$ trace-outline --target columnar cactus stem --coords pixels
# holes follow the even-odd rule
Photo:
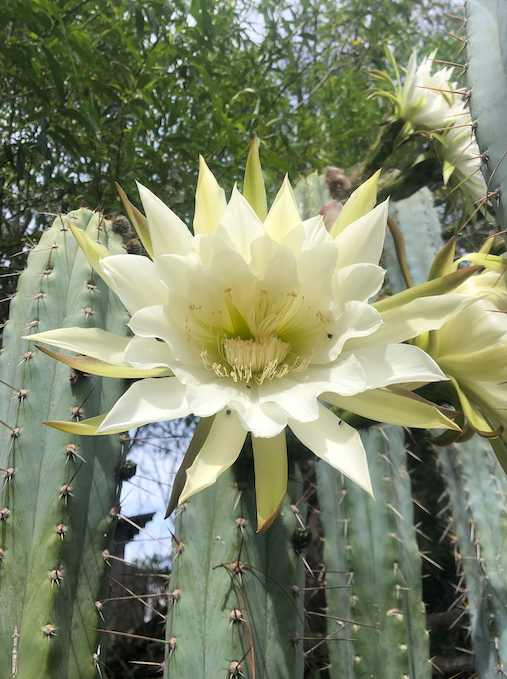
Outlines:
[[[29,256],[26,271],[20,276],[18,293],[11,304],[10,318],[4,332],[1,358],[0,415],[4,432],[0,443],[1,497],[0,549],[0,597],[3,605],[0,620],[0,677],[59,679],[97,677],[93,655],[97,650],[100,618],[94,603],[99,598],[104,576],[103,550],[110,545],[113,527],[110,511],[119,499],[115,468],[122,456],[122,443],[117,435],[95,440],[75,437],[44,426],[41,421],[52,419],[82,420],[86,413],[103,412],[120,396],[122,384],[84,375],[40,353],[30,342],[20,336],[61,326],[103,327],[124,334],[127,320],[124,310],[102,281],[96,278],[68,228],[69,220],[108,247],[112,255],[124,252],[121,241],[101,215],[85,209],[58,217]]]

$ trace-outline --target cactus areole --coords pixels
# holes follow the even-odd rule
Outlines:
[[[131,315],[129,326],[134,335],[130,340],[104,332],[71,328],[41,333],[30,338],[84,354],[80,368],[105,375],[143,378],[133,384],[108,414],[73,423],[50,423],[73,433],[107,434],[158,421],[188,416],[215,417],[205,441],[187,472],[179,502],[212,484],[237,459],[248,432],[252,435],[259,531],[267,529],[276,516],[286,492],[287,476],[286,426],[306,447],[371,493],[371,484],[363,445],[357,431],[336,416],[324,403],[346,407],[367,408],[374,390],[401,383],[437,381],[446,378],[433,360],[419,348],[399,343],[442,324],[454,313],[462,297],[450,294],[416,300],[384,316],[367,302],[383,284],[384,272],[378,265],[383,246],[387,217],[387,201],[375,207],[378,174],[366,182],[351,197],[328,232],[320,215],[302,222],[289,180],[285,180],[268,214],[256,143],[250,152],[243,195],[234,187],[229,202],[202,158],[192,234],[185,224],[149,190],[139,185],[146,218],[124,198],[124,203],[151,258],[135,255],[109,256],[107,250],[73,228],[73,232],[95,269],[120,298]],[[399,396],[395,408],[390,401],[381,417],[387,422],[417,426],[456,427],[432,406]]]

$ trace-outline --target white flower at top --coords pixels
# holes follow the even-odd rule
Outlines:
[[[456,84],[450,80],[452,76],[453,68],[441,68],[432,74],[432,65],[436,52],[422,59],[421,63],[417,67],[417,50],[413,51],[408,64],[403,81],[392,53],[387,49],[386,54],[395,72],[395,80],[385,71],[373,71],[372,75],[377,78],[389,82],[389,90],[375,88],[372,92],[372,96],[381,96],[390,100],[394,108],[392,120],[405,120],[405,126],[400,136],[401,140],[415,132],[427,133],[439,129],[453,125],[459,119],[463,110],[462,95],[456,91]]]
[[[379,291],[385,274],[378,264],[383,245],[387,218],[387,202],[375,207],[377,174],[354,193],[328,233],[320,215],[302,223],[289,181],[285,180],[268,214],[256,145],[249,157],[244,196],[234,187],[230,202],[201,158],[193,236],[185,224],[148,189],[138,185],[147,221],[137,212],[132,216],[153,259],[135,255],[111,256],[72,227],[91,263],[121,299],[131,315],[132,338],[123,338],[95,329],[67,328],[29,337],[88,356],[81,368],[96,374],[139,377],[107,414],[79,423],[51,423],[67,432],[97,434],[115,433],[152,422],[195,415],[201,418],[214,418],[202,448],[187,472],[180,502],[210,485],[237,459],[248,433],[252,434],[259,530],[267,529],[277,514],[287,489],[286,426],[311,450],[371,493],[366,456],[358,433],[326,407],[327,403],[394,424],[457,428],[430,403],[389,390],[389,386],[446,379],[434,361],[422,349],[399,343],[441,325],[452,315],[463,298],[455,294],[417,299],[382,315],[367,301]]]

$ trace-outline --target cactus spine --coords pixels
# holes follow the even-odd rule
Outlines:
[[[1,358],[0,417],[4,431],[0,445],[0,467],[2,471],[0,541],[0,597],[3,605],[0,620],[0,677],[50,679],[97,677],[98,626],[102,623],[95,602],[99,599],[106,569],[102,552],[110,546],[113,526],[110,511],[118,502],[118,485],[114,471],[122,456],[122,444],[118,436],[107,436],[97,441],[65,434],[44,426],[42,419],[81,419],[84,413],[103,412],[120,396],[122,383],[83,375],[37,351],[22,335],[63,326],[101,327],[123,334],[127,317],[119,302],[95,276],[67,226],[70,220],[109,248],[112,254],[124,253],[121,241],[101,214],[82,209],[57,218],[28,257],[27,268],[20,277],[17,295],[12,301],[10,318],[4,332]]]

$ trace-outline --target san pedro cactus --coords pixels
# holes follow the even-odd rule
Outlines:
[[[11,304],[10,318],[4,330],[0,369],[0,419],[5,433],[0,442],[1,493],[0,562],[0,677],[22,679],[96,678],[100,652],[98,634],[102,613],[95,604],[101,596],[106,568],[103,552],[111,546],[113,520],[110,512],[118,503],[119,484],[115,471],[122,458],[122,443],[117,435],[95,441],[66,434],[43,425],[43,420],[60,419],[77,422],[91,412],[109,407],[121,394],[123,382],[108,381],[82,373],[44,355],[22,336],[64,325],[106,329],[125,335],[127,315],[102,280],[98,280],[69,230],[69,223],[82,229],[94,240],[98,240],[114,254],[125,253],[121,239],[101,214],[83,209],[58,217],[29,255],[26,269],[19,279],[18,291]]]
[[[467,74],[471,112],[482,160],[482,169],[501,230],[507,229],[507,139],[504,116],[507,100],[507,81],[505,76],[507,67],[507,22],[505,8],[496,0],[467,0],[466,7],[467,31],[466,49],[467,61]]]

